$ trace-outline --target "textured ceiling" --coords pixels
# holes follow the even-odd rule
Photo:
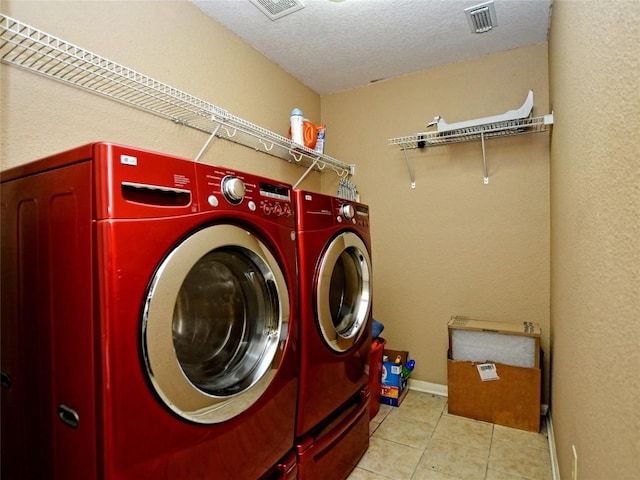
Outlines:
[[[215,20],[226,27],[320,95],[330,94],[365,85],[377,81],[416,72],[428,68],[529,45],[547,42],[552,0],[494,0],[498,26],[483,35],[471,32],[463,9],[483,3],[486,0],[301,0],[305,7],[276,20],[270,19],[248,0],[192,0],[194,4]]]

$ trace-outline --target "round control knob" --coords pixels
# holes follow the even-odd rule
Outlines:
[[[241,202],[245,195],[245,187],[243,182],[239,179],[232,176],[228,176],[223,179],[222,184],[222,192],[225,197],[229,202],[233,204],[237,204]]]
[[[354,216],[355,212],[353,206],[349,204],[344,204],[341,208],[341,212],[343,216],[344,216],[346,220],[351,220]]]

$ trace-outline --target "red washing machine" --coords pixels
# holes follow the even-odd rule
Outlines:
[[[290,186],[255,176],[115,144],[99,143],[84,146],[2,173],[2,365],[2,476],[7,479],[134,480],[294,478],[296,474],[294,431],[298,377],[298,346],[295,229]]]
[[[370,352],[372,319],[371,298],[372,278],[369,206],[325,195],[298,190],[294,190],[296,213],[299,275],[300,323],[300,376],[296,430],[298,457],[298,474],[300,479],[346,478],[369,446],[369,408],[368,369]]]

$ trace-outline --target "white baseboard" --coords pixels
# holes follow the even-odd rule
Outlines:
[[[448,396],[448,388],[446,385],[442,385],[424,381],[409,379],[408,384],[408,389],[436,395],[446,397]]]
[[[551,462],[552,476],[553,480],[560,480],[560,475],[555,442],[551,413],[550,412],[546,415],[547,429],[547,433],[549,446],[550,458]]]

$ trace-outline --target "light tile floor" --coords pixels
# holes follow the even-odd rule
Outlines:
[[[447,414],[447,398],[410,390],[400,407],[380,406],[380,411],[370,423],[370,447],[347,480],[382,480],[390,478],[396,480],[551,480],[552,476],[546,426],[542,424],[541,433],[529,432]]]

